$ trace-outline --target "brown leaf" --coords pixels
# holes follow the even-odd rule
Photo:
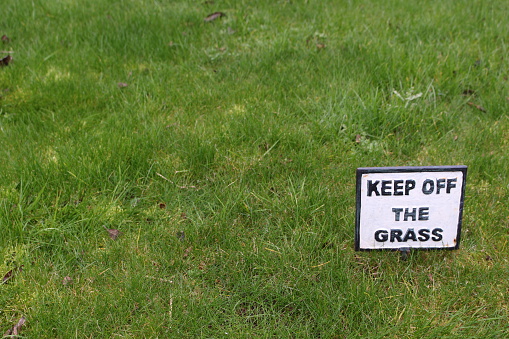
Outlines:
[[[486,112],[486,110],[483,106],[477,105],[472,102],[471,102],[466,103],[470,106],[474,107],[482,112]]]
[[[326,45],[322,43],[317,43],[316,46],[318,50],[326,48]]]
[[[67,276],[63,279],[62,283],[64,286],[72,284],[73,280],[71,277]]]
[[[166,208],[166,204],[164,203],[160,203],[159,206],[160,209],[165,209]]]
[[[112,240],[116,240],[122,233],[122,232],[116,229],[109,229],[104,226],[103,227],[105,228],[109,235]]]
[[[26,322],[26,318],[23,316],[22,316],[16,325],[15,325],[7,331],[4,335],[5,336],[15,336],[19,335],[21,328],[24,324]]]
[[[359,133],[358,135],[357,133],[355,141],[356,143],[360,143],[362,139],[362,137]]]
[[[13,278],[16,273],[21,272],[22,272],[23,265],[19,266],[21,267],[17,267],[13,269],[12,269],[5,274],[2,280],[2,283],[6,283],[11,279]]]
[[[226,14],[222,12],[215,12],[207,16],[204,20],[206,22],[210,22],[222,17],[226,16]]]
[[[120,82],[116,85],[120,88],[124,88],[130,86],[126,83]]]
[[[5,35],[4,34],[1,38],[1,39],[3,43],[8,43],[10,42],[10,38],[9,38]]]
[[[2,283],[6,283],[13,275],[13,270],[11,270],[7,272],[4,276],[2,280]]]
[[[9,64],[12,60],[13,59],[12,56],[8,55],[2,59],[0,59],[0,67],[8,66]]]

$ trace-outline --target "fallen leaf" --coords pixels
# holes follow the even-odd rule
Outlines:
[[[210,22],[222,17],[226,16],[226,14],[222,12],[215,12],[207,16],[204,20],[206,22]]]
[[[13,59],[12,56],[9,55],[7,56],[2,59],[0,59],[0,67],[8,66],[9,64],[12,60]]]
[[[103,227],[105,228],[109,235],[112,240],[116,240],[122,233],[122,232],[116,229],[109,229],[104,226]]]
[[[22,316],[16,325],[15,325],[7,331],[4,335],[5,336],[15,336],[19,335],[21,328],[24,324],[26,322],[26,318],[23,316]]]
[[[164,203],[160,203],[159,206],[160,209],[165,209],[166,208],[166,204]]]
[[[124,88],[130,86],[126,83],[120,82],[117,84],[119,88]]]
[[[318,49],[318,50],[326,48],[326,45],[322,43],[317,43],[316,46]]]
[[[357,133],[355,141],[356,143],[360,143],[362,139],[362,137],[359,133],[358,135]]]
[[[466,103],[470,106],[474,107],[482,112],[486,112],[486,110],[483,106],[477,105],[472,102],[471,102]]]
[[[6,283],[13,275],[13,270],[11,270],[7,272],[4,276],[2,280],[2,283]]]
[[[8,43],[10,42],[10,38],[9,38],[5,35],[4,34],[1,38],[1,39],[3,43]]]
[[[2,283],[6,283],[11,279],[13,278],[16,273],[21,272],[22,272],[23,264],[22,266],[14,268],[7,272],[4,276],[2,280]]]
[[[72,284],[73,280],[71,277],[67,276],[63,278],[62,284],[65,286],[71,284]]]

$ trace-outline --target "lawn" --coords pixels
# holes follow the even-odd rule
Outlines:
[[[0,289],[0,334],[34,338],[140,338],[277,338],[424,337],[498,338],[509,337],[509,198],[509,30],[507,1],[377,1],[287,0],[275,1],[53,0],[5,0],[0,13]],[[406,261],[392,251],[355,252],[355,172],[357,167],[467,165],[468,172],[460,249],[452,251],[413,251]]]

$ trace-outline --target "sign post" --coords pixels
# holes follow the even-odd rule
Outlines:
[[[357,168],[357,205],[355,239],[355,250],[375,250],[386,249],[399,250],[406,253],[411,249],[459,249],[464,195],[467,170],[467,166],[425,166],[423,167],[395,167]]]

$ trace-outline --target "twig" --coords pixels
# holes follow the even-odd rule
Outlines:
[[[327,264],[331,262],[329,261],[318,265],[312,266],[310,267],[313,268],[314,268],[322,266]]]
[[[278,254],[282,254],[281,253],[275,250],[265,247],[264,249]]]
[[[471,102],[466,103],[470,106],[474,107],[482,112],[486,112],[486,110],[483,106],[477,105],[472,102]]]
[[[156,175],[160,176],[160,177],[169,182],[173,184],[175,184],[175,183],[167,178],[161,174],[157,172],[156,171]]]

